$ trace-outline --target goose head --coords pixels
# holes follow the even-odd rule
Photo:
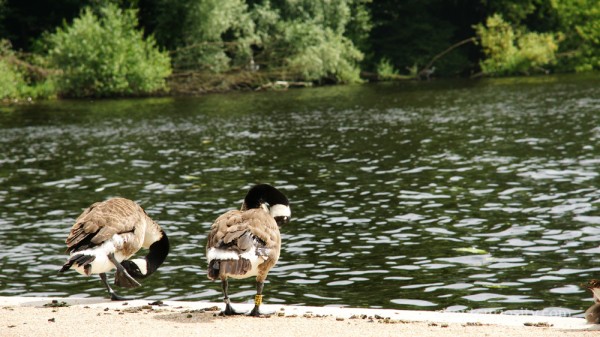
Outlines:
[[[291,211],[288,198],[280,191],[276,188],[268,184],[257,184],[248,191],[241,208],[242,211],[255,208],[262,208],[273,217],[279,226],[286,224],[289,222],[291,215]]]
[[[159,232],[158,237],[154,238],[155,241],[150,245],[148,254],[144,258],[140,258],[122,261],[121,264],[131,276],[137,279],[143,279],[154,273],[162,264],[165,260],[170,250],[170,245],[166,233],[159,228]]]
[[[131,276],[137,279],[142,279],[148,277],[148,264],[145,259],[137,258],[139,259],[125,260],[121,262],[122,265],[127,271]]]

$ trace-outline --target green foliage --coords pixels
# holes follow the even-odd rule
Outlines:
[[[166,88],[165,78],[171,74],[170,59],[167,54],[158,50],[151,36],[144,40],[142,31],[137,30],[136,10],[120,10],[114,5],[109,5],[100,9],[100,16],[95,15],[90,8],[84,10],[79,17],[75,19],[71,25],[60,28],[54,33],[46,36],[48,60],[51,67],[63,71],[56,78],[56,85],[60,95],[77,97],[90,96],[138,95],[152,93]]]
[[[600,1],[594,0],[345,0],[0,0],[0,37],[9,40],[16,51],[8,58],[5,50],[0,58],[0,86],[4,97],[53,96],[54,84],[62,96],[109,96],[146,94],[166,89],[165,79],[173,67],[180,75],[176,80],[187,81],[193,77],[210,85],[189,82],[190,86],[207,88],[218,86],[254,87],[267,81],[286,80],[343,83],[359,82],[359,68],[378,72],[380,78],[401,79],[400,72],[417,76],[421,68],[434,62],[439,77],[472,74],[480,69],[485,73],[496,75],[520,74],[550,68],[555,71],[581,71],[600,70]],[[459,43],[473,37],[474,32],[479,37],[484,55],[478,45]],[[40,60],[34,49],[36,43],[44,46],[43,54],[48,60]],[[39,39],[41,32],[51,30],[62,22],[62,28]],[[173,63],[167,54],[158,50],[157,44],[168,51]],[[53,81],[45,81],[47,75],[52,75]]]
[[[346,26],[345,32],[343,34],[348,37],[357,48],[363,52],[366,52],[369,48],[369,34],[373,27],[371,14],[367,6],[373,1],[371,0],[359,0],[357,1],[353,1],[349,3],[350,11],[350,19]]]
[[[568,71],[581,71],[600,70],[600,1],[596,0],[550,0],[551,6],[559,24],[558,30],[563,34],[564,40],[561,44],[561,51],[567,55],[568,57],[561,60],[561,67]]]
[[[354,33],[368,29],[370,27],[358,27],[359,21],[351,21],[352,5],[358,3],[351,0],[315,1],[301,0],[278,1],[276,9],[268,0],[254,7],[253,16],[256,21],[256,33],[258,37],[258,51],[255,57],[260,64],[272,69],[282,69],[293,79],[313,81],[328,81],[342,83],[355,83],[360,81],[358,64],[363,58],[362,52],[357,49],[350,38],[345,35],[347,26],[351,23],[355,25]]]
[[[207,69],[218,73],[233,70],[247,69],[254,62],[259,65],[261,70],[279,74],[289,79],[311,81],[360,82],[358,64],[363,55],[354,45],[351,39],[345,35],[347,26],[352,25],[352,34],[357,40],[364,39],[369,28],[366,11],[362,0],[289,0],[272,2],[267,0],[248,3],[242,0],[185,0],[180,6],[187,8],[181,44],[176,51],[175,66],[177,70],[198,70]],[[352,19],[351,13],[361,14],[356,20]],[[159,0],[165,2],[170,0]]]
[[[292,53],[288,56],[285,63],[290,72],[294,74],[301,74],[302,80],[317,81],[327,79],[333,82],[350,83],[355,83],[360,81],[358,69],[355,62],[362,60],[362,53],[355,48],[350,40],[328,28],[323,28],[316,25],[296,22],[286,25],[283,36],[287,39],[282,41]]]
[[[0,100],[9,98],[13,98],[22,97],[24,89],[23,89],[26,85],[25,81],[22,75],[4,59],[0,59]]]
[[[388,58],[382,58],[378,64],[376,70],[378,75],[380,79],[386,80],[395,78],[399,75],[397,70],[396,70]]]
[[[533,70],[539,70],[543,66],[551,64],[555,61],[555,53],[558,49],[558,45],[553,35],[545,33],[525,32],[519,30],[515,31],[509,23],[505,22],[501,16],[497,14],[487,18],[485,27],[481,23],[475,27],[486,57],[480,64],[483,72],[492,75],[502,75],[522,73],[527,73]]]
[[[0,40],[0,100],[11,99],[42,98],[50,97],[54,95],[54,90],[51,83],[43,79],[36,80],[28,73],[27,69],[24,69],[25,65],[33,66],[19,59],[16,54],[11,48],[10,43],[6,40]]]
[[[527,19],[536,13],[543,2],[548,0],[488,0],[487,7],[487,12],[500,14],[506,21],[516,24],[522,24]]]
[[[221,72],[229,70],[232,65],[248,60],[250,52],[250,45],[253,41],[254,31],[254,24],[251,19],[245,0],[198,0],[196,1],[188,1],[185,5],[187,9],[184,21],[183,37],[182,41],[184,45],[178,52],[175,60],[176,68],[181,69],[209,69],[215,72]]]

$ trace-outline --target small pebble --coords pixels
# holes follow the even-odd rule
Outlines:
[[[164,306],[168,306],[162,302],[164,301],[159,300],[157,301],[156,301],[149,303],[149,305]]]

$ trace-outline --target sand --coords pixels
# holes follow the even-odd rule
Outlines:
[[[587,324],[583,318],[502,315],[494,314],[466,314],[403,310],[288,306],[276,305],[263,305],[264,309],[275,311],[271,316],[258,318],[241,316],[225,317],[218,314],[223,308],[222,303],[167,301],[160,303],[142,300],[115,302],[98,298],[76,299],[72,298],[0,297],[0,337],[17,336],[124,336],[128,337],[171,336],[326,336],[330,337],[341,336],[379,337],[388,336],[539,336],[598,336],[598,326]],[[236,309],[251,310],[250,304],[237,304]]]

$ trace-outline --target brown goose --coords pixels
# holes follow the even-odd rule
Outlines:
[[[113,198],[106,201],[95,203],[86,209],[76,220],[66,241],[69,258],[59,272],[63,272],[69,269],[74,269],[81,274],[85,275],[98,274],[110,294],[112,300],[125,300],[126,298],[117,295],[107,282],[106,273],[116,267],[115,281],[116,285],[130,288],[140,286],[136,279],[142,279],[152,274],[164,261],[169,251],[169,242],[167,236],[156,222],[152,220],[140,206],[133,201],[122,198]],[[142,247],[149,248],[149,254],[144,258],[125,260],[132,256]]]
[[[239,279],[255,276],[257,284],[256,288],[255,305],[249,316],[261,316],[260,307],[262,300],[262,293],[265,280],[269,271],[276,263],[280,255],[281,239],[278,226],[286,223],[290,220],[291,213],[287,197],[273,186],[266,184],[260,184],[251,188],[247,194],[240,210],[231,210],[218,217],[211,227],[206,248],[206,252],[208,264],[208,278],[212,280],[220,279],[226,306],[222,314],[227,315],[241,314],[232,309],[228,295],[228,277]]]
[[[586,310],[584,315],[588,323],[596,324],[600,324],[600,280],[594,279],[589,281],[585,287],[590,290],[593,294],[593,298],[595,303]]]

